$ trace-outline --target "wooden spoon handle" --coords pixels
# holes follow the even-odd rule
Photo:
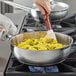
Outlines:
[[[51,30],[52,28],[50,23],[49,16],[46,10],[45,11],[45,15],[44,13],[43,17],[47,30]]]

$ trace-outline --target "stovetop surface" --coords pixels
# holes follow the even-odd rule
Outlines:
[[[22,64],[14,57],[13,53],[11,53],[7,66],[5,70],[5,75],[8,76],[76,76],[76,48],[74,45],[71,49],[71,53],[66,60],[61,63],[57,64],[56,66],[58,67],[59,71],[60,72],[49,72],[51,73],[43,72],[30,72],[29,68],[27,67],[30,66],[26,64]],[[76,19],[75,21],[76,15],[74,15],[72,16],[67,19],[63,20],[59,23],[57,24],[53,24],[54,26],[53,27],[54,31],[62,33],[67,34],[73,37],[74,41],[75,44],[76,40]],[[30,19],[28,22],[28,18],[26,18],[25,16],[24,21],[21,28],[19,33],[27,32],[36,31],[46,31],[46,29],[43,25],[45,24],[43,23],[41,23],[33,21],[33,20],[29,15],[29,19]]]

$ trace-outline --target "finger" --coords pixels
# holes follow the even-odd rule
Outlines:
[[[43,7],[47,12],[49,15],[51,11],[50,5],[50,2],[47,0],[48,1],[44,0],[44,3],[42,5]]]
[[[39,8],[43,15],[44,13],[45,15],[45,10],[42,8],[43,7],[37,4],[38,9]]]
[[[44,1],[40,3],[36,3],[36,4],[42,12],[44,15],[45,9],[49,15],[51,10],[50,7],[50,3],[45,1]]]

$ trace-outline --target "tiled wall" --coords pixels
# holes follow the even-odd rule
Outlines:
[[[0,2],[0,13],[4,14],[7,13],[12,13],[13,12],[13,8],[10,6],[2,2]],[[14,0],[9,0],[12,1]]]

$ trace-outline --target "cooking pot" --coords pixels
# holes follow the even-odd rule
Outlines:
[[[58,2],[53,0],[50,2],[51,12],[49,16],[50,19],[54,21],[54,20],[58,20],[64,18],[68,13],[69,9],[69,5],[65,3],[61,2]],[[35,3],[33,8],[36,8],[34,9],[37,13],[37,15],[38,15],[40,20],[44,19],[43,18],[42,15],[40,11],[36,6]],[[35,13],[34,15],[32,11],[31,13],[34,17]]]
[[[54,20],[58,20],[63,18],[68,14],[69,6],[68,4],[62,2],[58,2],[53,0],[50,2],[51,11],[50,16],[49,14],[50,19],[54,21]],[[43,20],[42,14],[41,13],[39,9],[35,6],[34,6],[31,8],[18,4],[10,1],[1,1],[12,6],[16,8],[18,8],[28,12],[32,15],[30,16],[33,16],[34,20],[39,21]]]
[[[49,50],[37,51],[39,50],[33,50],[23,49],[16,46],[15,45],[19,44],[21,42],[25,39],[39,38],[44,37],[45,37],[47,33],[45,30],[44,32],[40,31],[41,32],[31,32],[27,33],[29,32],[21,34],[20,34],[13,37],[12,38],[10,41],[12,48],[13,51],[16,58],[22,63],[32,65],[40,66],[44,66],[56,64],[60,62],[64,61],[71,52],[71,50],[70,50],[73,43],[73,40],[70,36],[55,32],[56,36],[58,42],[63,44],[68,46],[59,49]]]

